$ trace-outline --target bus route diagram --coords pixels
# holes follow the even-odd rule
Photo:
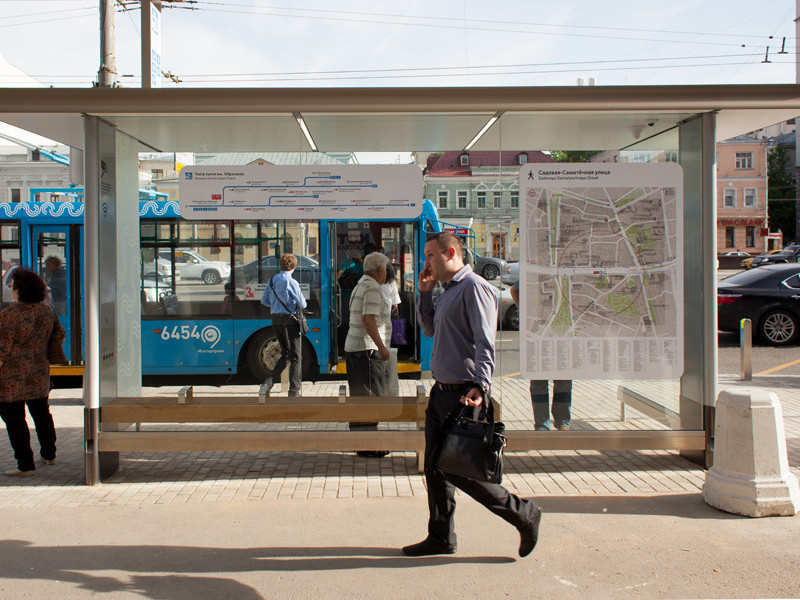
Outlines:
[[[300,220],[323,219],[413,219],[422,213],[422,171],[415,165],[399,165],[285,166],[263,165],[226,166],[216,165],[196,165],[182,169],[179,181],[179,198],[181,215],[187,219],[287,219]]]
[[[558,163],[523,167],[520,172],[521,220],[520,291],[522,321],[520,347],[522,371],[531,379],[654,379],[679,377],[683,370],[682,169],[673,163],[652,164]]]

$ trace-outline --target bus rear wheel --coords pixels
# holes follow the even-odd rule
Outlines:
[[[280,345],[273,330],[267,329],[257,333],[249,342],[246,356],[247,364],[250,374],[259,382],[263,382],[272,371],[280,358],[281,354]],[[302,380],[315,381],[318,367],[313,348],[307,339],[302,338],[301,357]]]

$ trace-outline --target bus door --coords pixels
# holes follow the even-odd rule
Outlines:
[[[400,300],[393,317],[395,332],[393,346],[397,348],[400,372],[419,371],[419,342],[416,324],[416,246],[417,222],[361,221],[330,223],[331,254],[335,284],[331,286],[332,323],[337,325],[331,328],[331,346],[333,363],[339,366],[337,372],[344,371],[341,367],[344,363],[344,345],[349,327],[349,302],[352,291],[363,273],[363,257],[370,252],[379,250],[390,259]]]
[[[82,358],[82,338],[81,331],[82,305],[81,264],[82,250],[81,227],[72,225],[42,225],[31,227],[32,254],[31,268],[41,276],[47,284],[52,305],[66,333],[64,348],[65,353],[71,364],[81,363]]]

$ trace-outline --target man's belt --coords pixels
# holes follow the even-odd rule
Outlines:
[[[479,387],[474,382],[452,383],[443,383],[437,381],[435,385],[442,391],[460,391],[467,390],[473,387]]]

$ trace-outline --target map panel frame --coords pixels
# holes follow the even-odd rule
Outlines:
[[[683,170],[676,163],[623,164],[609,163],[530,164],[520,169],[520,362],[522,374],[531,379],[664,379],[681,377],[683,370]]]

